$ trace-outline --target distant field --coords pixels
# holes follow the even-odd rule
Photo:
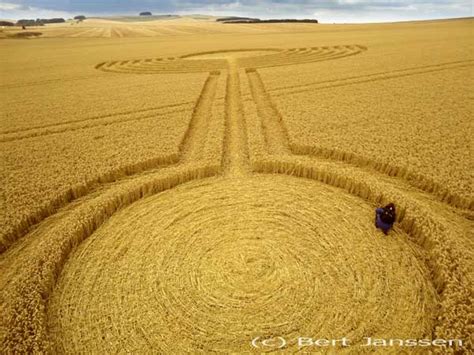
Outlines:
[[[270,337],[350,338],[356,347],[365,337],[409,339],[461,339],[463,344],[440,350],[469,354],[473,349],[471,334],[474,251],[474,178],[472,164],[474,62],[473,19],[362,25],[286,24],[222,24],[209,17],[164,18],[94,18],[82,22],[29,28],[42,34],[37,38],[17,38],[21,29],[3,29],[0,94],[0,256],[1,344],[5,352],[105,353],[253,352],[252,339]],[[374,208],[392,201],[397,207],[397,222],[387,237],[374,227]],[[300,352],[296,343],[287,343],[283,350]],[[358,348],[336,348],[342,353],[359,352]],[[413,348],[413,353],[423,354],[424,348]]]

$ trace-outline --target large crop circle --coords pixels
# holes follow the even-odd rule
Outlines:
[[[257,176],[239,179],[213,178],[192,182],[142,200],[117,213],[81,244],[65,265],[48,307],[50,332],[57,351],[109,353],[118,352],[156,351],[171,354],[197,351],[250,351],[252,338],[282,336],[289,340],[287,350],[298,350],[292,340],[300,336],[332,338],[347,337],[356,343],[367,336],[386,338],[420,338],[432,332],[436,296],[421,258],[423,253],[397,228],[389,238],[376,231],[373,222],[373,208],[361,200],[332,187],[312,181],[285,176]]]

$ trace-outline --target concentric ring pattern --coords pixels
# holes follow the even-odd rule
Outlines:
[[[368,234],[363,226],[371,223],[371,207],[361,200],[330,186],[286,176],[274,177],[257,175],[251,178],[231,180],[212,178],[181,185],[175,189],[143,200],[116,214],[83,243],[66,264],[50,303],[48,318],[54,341],[59,352],[130,352],[152,350],[167,353],[201,351],[249,351],[252,337],[279,335],[291,339],[298,336],[347,337],[360,342],[364,336],[387,337],[421,337],[431,333],[436,297],[425,268],[417,259],[421,251],[408,241],[403,231],[396,230],[391,239],[380,239],[374,230]],[[297,350],[291,344],[287,350]]]
[[[301,48],[279,49],[265,48],[229,50],[195,53],[185,55],[178,57],[165,57],[131,60],[102,62],[96,65],[96,69],[108,72],[113,72],[137,74],[180,73],[209,72],[228,68],[227,57],[238,57],[238,67],[246,67],[258,68],[307,63],[337,59],[356,55],[368,49],[361,45],[338,45],[336,46],[306,47]]]

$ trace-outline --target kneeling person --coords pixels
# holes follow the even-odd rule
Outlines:
[[[393,203],[389,203],[388,205],[382,208],[377,208],[375,212],[376,212],[375,223],[376,228],[380,228],[383,232],[386,236],[387,235],[389,230],[391,229],[396,218],[395,209],[395,207]]]

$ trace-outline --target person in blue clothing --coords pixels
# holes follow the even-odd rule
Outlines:
[[[386,236],[387,235],[389,230],[391,229],[396,218],[395,207],[394,203],[389,203],[388,205],[382,208],[378,208],[376,209],[375,224],[376,228],[380,228],[383,232]]]

